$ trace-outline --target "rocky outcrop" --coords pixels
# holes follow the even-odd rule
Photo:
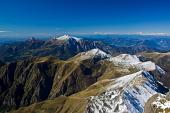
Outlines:
[[[167,95],[163,95],[157,94],[153,96],[149,99],[145,105],[145,108],[144,113],[169,113],[170,111],[170,103],[169,92]]]

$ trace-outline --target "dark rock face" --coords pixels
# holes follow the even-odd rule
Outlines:
[[[167,56],[160,57],[159,59],[155,59],[155,61],[164,71],[165,69],[166,76],[160,77],[158,77],[159,80],[165,84],[163,85],[165,85],[170,88],[170,81],[169,83],[170,77],[170,55],[165,55]]]

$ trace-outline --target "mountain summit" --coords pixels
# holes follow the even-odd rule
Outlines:
[[[55,39],[59,40],[63,40],[76,39],[74,40],[79,41],[81,39],[79,38],[68,35],[65,34],[65,35],[55,38]]]

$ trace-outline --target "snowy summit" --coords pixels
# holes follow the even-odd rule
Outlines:
[[[64,35],[56,38],[55,39],[59,40],[63,40],[76,39],[74,40],[79,41],[81,39],[79,38],[68,35]]]
[[[97,48],[95,49],[93,49],[85,53],[85,55],[96,56],[103,56],[103,57],[107,56],[107,54],[99,49]]]
[[[98,57],[102,59],[108,58],[111,57],[110,55],[97,48],[95,49],[93,49],[89,51],[80,53],[81,56],[80,59],[83,60],[91,58]]]

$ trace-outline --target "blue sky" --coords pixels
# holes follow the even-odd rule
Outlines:
[[[146,33],[170,33],[170,0],[0,0],[0,36],[30,36],[34,35],[41,36],[68,33],[76,34],[83,33],[137,33],[141,32]]]

